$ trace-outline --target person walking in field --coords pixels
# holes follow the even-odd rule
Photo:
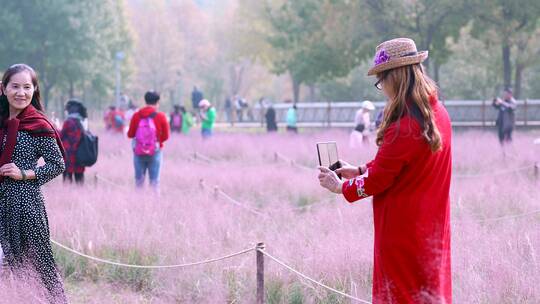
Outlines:
[[[82,103],[76,100],[69,100],[66,104],[65,109],[68,114],[60,132],[61,137],[66,153],[66,169],[63,175],[64,182],[72,183],[74,178],[76,184],[82,185],[84,182],[84,175],[85,167],[81,165],[77,164],[77,160],[76,156],[80,141],[85,129],[83,121],[87,118],[87,109]]]
[[[342,167],[334,172],[324,167],[320,167],[319,181],[321,186],[341,195],[350,203],[373,196],[374,238],[373,303],[452,303],[452,295],[450,243],[450,206],[449,193],[452,167],[451,148],[452,133],[449,116],[443,105],[438,101],[436,84],[429,78],[421,64],[428,56],[427,52],[418,52],[414,41],[405,37],[384,42],[377,47],[373,66],[367,74],[377,76],[376,87],[382,90],[388,99],[382,123],[375,138],[379,148],[374,160],[356,167],[342,161]],[[347,180],[341,181],[335,173],[341,174]]]
[[[213,132],[214,123],[216,118],[216,110],[207,99],[203,99],[199,104],[201,122],[201,133],[203,138],[208,138],[212,136]]]
[[[297,122],[297,106],[295,102],[287,111],[286,116],[286,130],[291,133],[298,133]]]
[[[349,140],[349,144],[350,148],[355,149],[361,148],[364,143],[369,143],[369,136],[371,132],[371,120],[370,115],[375,109],[375,105],[370,101],[366,100],[362,103],[362,107],[356,112],[354,121],[355,127],[351,132]]]
[[[180,106],[180,110],[182,114],[182,132],[184,135],[188,135],[190,131],[190,130],[194,123],[193,120],[193,114],[192,116],[191,112],[187,111],[184,106]]]
[[[0,176],[0,242],[4,255],[4,260],[13,274],[24,280],[31,278],[42,282],[47,292],[47,298],[50,303],[67,303],[61,278],[53,256],[50,240],[49,225],[41,186],[45,184],[63,172],[65,168],[65,155],[59,133],[43,112],[40,96],[40,89],[36,72],[26,64],[17,64],[8,68],[3,75],[0,99]],[[40,158],[44,160],[44,165],[37,165]],[[36,302],[42,302],[36,298]]]
[[[163,157],[162,150],[165,142],[169,137],[170,131],[165,112],[158,112],[160,96],[157,92],[149,91],[144,96],[146,106],[142,108],[134,114],[131,120],[127,135],[128,137],[133,139],[134,165],[136,187],[141,188],[144,184],[145,176],[148,170],[150,184],[159,194],[159,185],[160,171]]]
[[[511,89],[505,89],[503,99],[497,98],[494,99],[492,104],[495,109],[497,109],[498,113],[496,121],[496,125],[498,130],[498,136],[501,146],[512,141],[512,133],[514,128],[515,122],[515,111],[517,107],[517,102],[513,97]]]
[[[174,105],[173,110],[170,114],[170,120],[169,118],[171,132],[175,132],[180,133],[182,132],[183,120],[183,114],[180,109],[181,105]]]

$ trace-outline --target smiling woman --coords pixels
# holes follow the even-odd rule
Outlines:
[[[53,257],[50,243],[48,222],[40,186],[62,173],[65,169],[63,148],[57,131],[42,112],[37,76],[32,68],[24,64],[18,64],[11,67],[3,74],[0,101],[0,220],[0,244],[4,252],[5,259],[11,271],[18,277],[24,279],[26,275],[36,276],[42,281],[48,292],[47,297],[51,303],[65,303],[66,301],[62,284]],[[42,156],[46,164],[38,167],[37,162]]]

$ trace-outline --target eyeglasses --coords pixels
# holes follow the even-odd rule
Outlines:
[[[378,90],[382,90],[382,83],[384,79],[385,79],[388,74],[386,71],[384,72],[383,72],[381,76],[378,80],[374,85]]]
[[[378,80],[374,85],[378,90],[382,90],[382,84],[383,78],[379,79]]]

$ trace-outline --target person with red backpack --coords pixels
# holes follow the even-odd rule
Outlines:
[[[144,95],[146,105],[134,114],[131,120],[127,135],[133,139],[134,163],[136,187],[143,187],[145,176],[147,170],[149,175],[150,185],[157,190],[159,185],[159,177],[162,159],[162,152],[163,144],[169,137],[169,125],[166,118],[166,114],[158,111],[160,95],[156,92],[150,91]]]

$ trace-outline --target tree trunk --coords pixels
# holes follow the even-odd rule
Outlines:
[[[440,76],[439,74],[440,70],[440,64],[435,60],[433,60],[433,74],[434,80],[439,86],[440,88],[440,82],[439,84]]]
[[[74,98],[74,85],[73,80],[74,79],[70,78],[69,83],[69,98],[72,99]]]
[[[511,74],[512,72],[510,54],[511,56],[511,51],[510,44],[507,37],[503,41],[502,50],[503,70],[504,84],[504,88],[510,88],[511,86]]]
[[[301,81],[297,80],[294,76],[292,76],[293,88],[293,95],[294,103],[298,103],[299,101],[300,91]]]
[[[313,85],[309,85],[309,96],[310,102],[315,102],[316,100],[316,89],[315,85],[311,84]]]
[[[522,83],[522,79],[523,73],[525,66],[522,64],[516,64],[515,69],[515,74],[514,85],[513,96],[517,99],[521,98]]]
[[[45,84],[44,86],[44,90],[41,92],[43,93],[41,97],[44,108],[47,109],[49,101],[50,92],[53,86]]]

